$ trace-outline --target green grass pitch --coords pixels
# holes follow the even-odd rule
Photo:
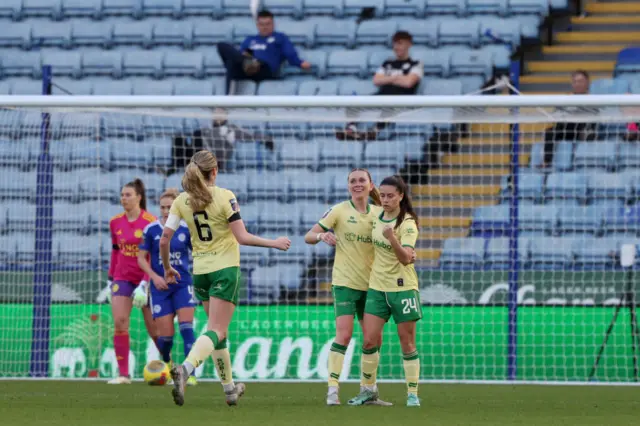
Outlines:
[[[394,403],[394,407],[350,407],[343,404],[359,390],[355,384],[344,384],[341,390],[343,406],[327,408],[324,404],[325,384],[247,383],[247,392],[237,407],[226,407],[219,383],[203,383],[188,389],[184,407],[175,406],[170,396],[170,387],[151,387],[139,382],[129,386],[111,386],[99,382],[17,381],[0,381],[0,423],[7,426],[30,425],[70,426],[75,425],[100,426],[112,425],[117,426],[171,425],[180,426],[213,425],[264,426],[268,425],[341,426],[386,424],[399,426],[414,425],[545,425],[640,425],[640,387],[604,387],[477,385],[452,385],[430,384],[421,386],[422,408],[405,408],[405,387],[400,384],[380,384],[381,396]]]

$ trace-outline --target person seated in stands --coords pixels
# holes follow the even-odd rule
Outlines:
[[[235,90],[232,86],[233,81],[250,79],[256,82],[278,78],[281,65],[285,59],[292,65],[307,70],[311,68],[311,64],[299,58],[295,47],[284,33],[274,31],[274,16],[269,10],[263,10],[258,13],[256,23],[258,31],[258,35],[247,37],[242,43],[239,50],[229,43],[219,43],[217,47],[218,53],[226,69],[226,94],[233,94]]]
[[[560,141],[583,141],[595,139],[595,123],[575,122],[560,122],[545,130],[545,137],[544,154],[542,168],[550,167],[552,163],[555,147],[555,142]],[[576,70],[571,75],[572,94],[577,95],[589,94],[590,82],[590,77],[587,71],[581,70]],[[588,109],[576,107],[578,108],[566,108],[556,109],[559,111],[571,114],[586,113]]]
[[[392,38],[395,57],[390,58],[383,63],[373,76],[373,83],[379,90],[372,95],[416,95],[424,72],[424,66],[421,61],[411,58],[409,53],[413,40],[412,35],[406,31],[397,31]],[[358,131],[356,123],[349,123],[345,129],[339,129],[336,133],[337,138],[343,140],[371,140],[376,139],[378,132],[387,126],[387,122],[378,122],[374,127],[367,131]],[[380,118],[387,118],[393,115],[394,111],[388,111]],[[348,110],[348,115],[353,113]]]

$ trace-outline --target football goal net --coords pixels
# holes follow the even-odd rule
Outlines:
[[[419,277],[423,319],[418,323],[417,342],[422,365],[421,379],[439,381],[634,382],[638,377],[634,294],[639,282],[632,262],[620,263],[621,246],[636,243],[640,232],[640,96],[498,96],[408,97],[21,97],[0,97],[0,357],[0,377],[108,378],[117,374],[107,282],[112,247],[109,220],[123,211],[119,198],[123,185],[139,177],[146,185],[147,211],[160,218],[159,197],[167,188],[180,188],[184,167],[195,152],[205,149],[215,153],[220,166],[216,184],[234,191],[247,229],[264,237],[289,236],[293,244],[288,252],[246,247],[241,248],[242,286],[238,308],[229,332],[234,376],[242,380],[326,380],[328,352],[335,332],[331,285],[334,250],[326,244],[306,245],[303,237],[331,206],[349,199],[347,177],[353,168],[366,168],[377,186],[386,176],[399,175],[405,180],[419,219],[416,268]],[[132,311],[130,371],[138,379],[145,363],[159,356],[147,334],[139,308]],[[403,380],[402,359],[394,322],[386,325],[378,377],[382,380]],[[358,380],[362,336],[358,326],[344,362],[343,379]],[[208,361],[197,370],[200,378],[215,378],[215,367]],[[196,330],[201,331],[207,322],[202,308],[196,308]],[[176,336],[173,359],[184,359],[180,338]],[[354,243],[370,243],[353,235],[336,235]]]

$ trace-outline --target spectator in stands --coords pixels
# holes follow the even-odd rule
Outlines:
[[[424,67],[422,62],[411,58],[409,53],[413,40],[412,35],[406,31],[397,31],[392,38],[395,57],[390,58],[383,63],[373,76],[373,82],[379,89],[374,95],[415,95],[424,74]],[[344,128],[337,131],[337,139],[358,140],[371,140],[376,139],[378,132],[387,126],[387,122],[378,122],[372,129],[362,132],[358,130],[355,123],[350,123]],[[394,115],[393,110],[383,115],[383,117]],[[354,113],[348,110],[348,114]]]
[[[595,139],[595,127],[594,123],[565,122],[560,122],[545,130],[545,136],[544,155],[542,168],[546,168],[551,166],[553,158],[556,141],[583,141]],[[590,86],[590,78],[588,72],[583,70],[577,70],[572,73],[571,77],[572,93],[575,95],[581,95],[588,94]],[[586,112],[584,108],[562,108],[562,112],[575,114],[582,112]]]
[[[201,150],[207,150],[215,154],[218,162],[218,170],[222,172],[229,170],[229,163],[232,158],[235,144],[238,143],[263,143],[268,150],[274,151],[274,143],[272,139],[259,134],[248,132],[238,126],[229,123],[226,111],[219,108],[214,111],[214,118],[212,122],[212,127],[201,128],[195,131],[191,136],[186,138],[182,135],[174,137],[173,142],[173,162],[171,170],[167,171],[167,175],[185,167],[193,154]]]
[[[227,94],[233,94],[234,90],[231,86],[234,80],[250,79],[256,82],[278,78],[281,65],[285,59],[292,65],[306,70],[311,68],[311,64],[299,58],[295,48],[287,36],[283,33],[274,31],[274,15],[266,9],[257,14],[257,22],[258,35],[247,37],[238,50],[232,45],[227,43],[219,43],[217,47],[219,55],[226,67],[226,88]]]

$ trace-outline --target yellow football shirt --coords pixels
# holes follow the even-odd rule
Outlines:
[[[333,229],[337,239],[336,249],[332,277],[332,284],[338,286],[345,286],[357,290],[367,291],[369,280],[374,255],[371,236],[372,224],[376,216],[382,209],[374,205],[368,205],[366,213],[360,213],[350,200],[338,204],[329,209],[318,223],[326,231]]]
[[[369,283],[371,289],[387,292],[396,292],[410,290],[418,290],[419,286],[414,264],[402,265],[398,260],[389,241],[383,235],[383,230],[386,225],[395,227],[396,219],[390,221],[382,219],[384,213],[380,213],[375,219],[373,223],[372,237],[375,255]],[[409,247],[414,248],[418,237],[418,230],[417,225],[412,217],[406,216],[399,228],[394,231],[397,238],[403,247]]]
[[[239,213],[239,207],[234,194],[228,190],[214,186],[209,188],[213,196],[213,202],[202,211],[194,212],[189,205],[189,195],[185,192],[181,193],[172,204],[170,213],[179,217],[186,222],[191,236],[193,261],[194,265],[193,271],[194,275],[206,274],[230,267],[238,267],[240,263],[239,245],[229,227],[229,220],[234,214]]]

